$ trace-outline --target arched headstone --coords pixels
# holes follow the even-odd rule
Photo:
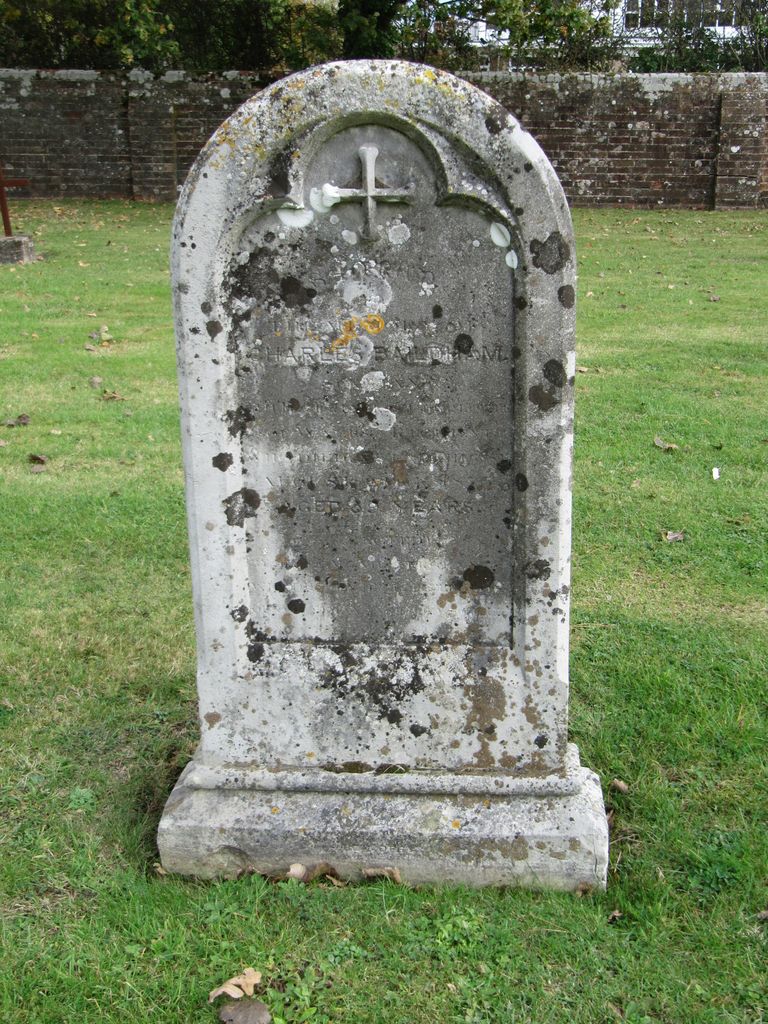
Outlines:
[[[249,869],[279,875],[292,863],[330,862],[342,876],[357,877],[365,867],[395,866],[405,880],[574,887],[606,882],[607,830],[599,783],[567,742],[568,640],[575,258],[569,210],[554,171],[533,139],[492,98],[453,76],[416,64],[366,61],[329,64],[287,78],[247,102],[216,132],[191,171],[178,205],[173,238],[173,278],[197,641],[201,744],[169,800],[158,831],[162,862],[168,870],[207,876]]]

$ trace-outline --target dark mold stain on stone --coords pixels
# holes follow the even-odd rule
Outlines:
[[[459,353],[465,355],[469,355],[473,347],[474,343],[472,337],[465,333],[457,335],[454,342],[454,349]]]
[[[276,581],[274,584],[274,589],[278,592],[285,592],[286,586],[284,582],[280,581]]]
[[[511,460],[507,459],[503,459],[496,463],[497,470],[501,473],[508,473],[512,466]]]
[[[541,385],[534,385],[529,390],[529,398],[542,412],[546,412],[550,410],[558,404],[558,400],[552,392],[546,389]]]
[[[321,681],[322,686],[333,691],[341,707],[349,704],[353,699],[368,707],[374,707],[380,718],[396,726],[401,725],[403,718],[402,707],[407,699],[420,693],[425,687],[416,659],[423,653],[420,648],[416,654],[402,650],[393,654],[390,662],[367,670],[358,669],[353,676],[349,671],[359,665],[357,660],[345,644],[336,644],[331,648],[340,659],[341,667],[327,669],[323,674]]]
[[[529,172],[533,170],[533,166],[530,162],[526,162],[525,164],[524,162],[524,168],[525,172]]]
[[[288,408],[292,411],[298,411],[301,407],[301,402],[296,398],[294,397],[289,400],[288,404]]]
[[[440,432],[442,437],[447,438],[450,434],[450,428],[447,426],[443,426]]]
[[[246,652],[248,660],[253,663],[260,661],[263,657],[265,648],[263,642],[255,642],[249,644]]]
[[[202,313],[206,315],[210,314],[212,310],[212,306],[210,302],[205,301],[201,305],[201,309]]]
[[[229,453],[221,452],[212,458],[212,462],[213,466],[223,472],[227,470],[233,463],[233,456]]]
[[[507,111],[499,105],[497,105],[485,119],[485,126],[490,135],[497,135],[507,127],[508,117]]]
[[[442,318],[443,314],[443,309],[441,305],[437,304],[433,306],[432,313],[433,319],[438,319]]]
[[[306,569],[308,565],[308,561],[305,555],[301,554],[298,558],[296,562],[296,567],[302,570]]]
[[[287,607],[292,613],[297,614],[304,612],[305,608],[305,602],[299,598],[295,598],[287,601]]]
[[[254,516],[261,502],[260,496],[255,490],[248,488],[243,488],[226,497],[223,502],[227,523],[231,526],[244,526],[245,518]]]
[[[567,381],[567,375],[560,361],[552,359],[545,364],[543,370],[545,379],[557,387],[563,387]]]
[[[523,492],[527,490],[529,486],[529,481],[525,474],[521,473],[517,473],[515,477],[515,485],[518,491]]]
[[[547,745],[548,741],[548,737],[543,734],[539,734],[536,738],[534,742],[539,749],[543,749]]]
[[[362,450],[355,453],[354,458],[353,456],[354,461],[369,465],[373,463],[375,459],[375,456],[373,452],[369,450]]]
[[[419,737],[429,731],[428,727],[415,723],[409,727],[409,731],[411,732],[414,737]]]
[[[290,190],[289,172],[290,162],[290,158],[289,153],[285,152],[277,155],[270,168],[269,177],[270,177],[269,190],[272,196],[282,198],[286,196]]]
[[[289,504],[285,503],[277,507],[277,513],[285,515],[289,518],[294,518],[296,511],[296,507],[288,505]]]
[[[573,307],[575,302],[575,292],[573,286],[569,285],[563,285],[558,290],[558,298],[560,302],[564,307],[569,309]]]
[[[537,559],[526,564],[525,569],[525,574],[528,579],[544,579],[548,577],[551,571],[551,565],[549,561],[544,559]]]
[[[288,275],[280,280],[280,295],[286,307],[291,308],[299,308],[306,307],[317,294],[316,289],[306,286],[294,276]]]
[[[248,606],[242,605],[237,608],[232,610],[230,614],[234,621],[240,623],[244,622],[248,615]]]
[[[517,309],[521,311],[527,307],[528,303],[525,297],[521,296],[515,298],[514,303]]]
[[[223,328],[221,324],[218,320],[211,320],[206,323],[206,329],[210,337],[213,338],[222,332]]]
[[[221,719],[221,714],[217,712],[209,712],[204,715],[204,717],[209,726],[212,727],[216,725]]]
[[[225,419],[228,425],[230,435],[234,437],[243,435],[249,424],[253,422],[255,418],[253,412],[244,406],[240,405],[234,410],[230,410],[226,412]]]
[[[464,570],[463,575],[463,579],[467,582],[473,590],[484,589],[489,588],[494,581],[495,576],[492,570],[486,566],[478,565],[474,565]]]
[[[357,415],[362,418],[366,418],[370,421],[374,420],[374,415],[368,408],[367,404],[364,402],[359,402],[354,407]]]
[[[556,231],[551,233],[544,242],[534,239],[530,243],[530,249],[533,259],[533,265],[549,274],[554,274],[561,270],[570,259],[570,248],[560,232]]]

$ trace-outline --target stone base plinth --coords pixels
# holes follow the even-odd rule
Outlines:
[[[272,876],[284,876],[291,864],[330,863],[342,879],[358,880],[364,868],[396,867],[406,884],[461,883],[473,886],[504,885],[571,890],[583,885],[605,888],[608,857],[608,830],[599,780],[595,774],[579,765],[576,747],[570,747],[567,775],[540,780],[412,772],[397,776],[336,774],[317,771],[279,772],[205,767],[194,760],[181,776],[166,805],[159,827],[158,842],[162,865],[167,871],[205,878],[233,877],[246,870]]]
[[[20,263],[33,262],[36,258],[32,241],[28,236],[20,235],[12,235],[10,236],[0,236],[0,264]]]

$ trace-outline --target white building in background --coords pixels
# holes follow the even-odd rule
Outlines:
[[[610,15],[614,34],[624,37],[628,46],[633,47],[657,39],[671,19],[678,23],[681,19],[689,28],[704,28],[714,31],[723,36],[733,35],[746,21],[744,0],[620,0]],[[498,31],[491,21],[475,21],[470,27],[470,37],[474,45],[502,45],[509,40],[509,32]],[[599,13],[599,5],[593,4],[594,13]]]

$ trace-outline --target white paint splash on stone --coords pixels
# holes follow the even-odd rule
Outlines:
[[[373,371],[363,375],[360,381],[360,385],[361,389],[369,393],[375,393],[381,389],[385,382],[385,374],[381,371]]]
[[[378,430],[387,431],[391,430],[394,426],[396,422],[396,415],[389,409],[379,407],[375,407],[372,411],[373,418],[370,422],[371,427]]]
[[[325,183],[320,187],[312,188],[310,192],[310,204],[315,211],[322,214],[330,211],[341,199],[340,188],[329,183]]]
[[[358,237],[356,232],[346,229],[341,232],[341,234],[344,241],[351,245],[356,245],[358,241]]]
[[[490,228],[490,236],[495,245],[504,248],[508,247],[511,243],[511,236],[507,227],[503,224],[499,222],[494,222]]]
[[[398,246],[404,244],[410,237],[410,230],[405,223],[398,221],[388,227],[387,234],[388,238],[391,244]]]
[[[313,211],[302,208],[295,208],[285,207],[277,210],[277,215],[281,222],[286,226],[300,228],[308,226],[312,221],[314,217]]]
[[[518,265],[518,258],[516,252],[511,248],[507,253],[505,257],[505,261],[508,266],[513,269],[516,269]]]

